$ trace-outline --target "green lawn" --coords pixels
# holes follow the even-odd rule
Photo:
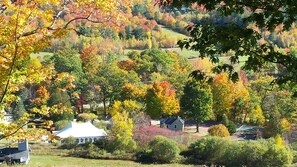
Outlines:
[[[160,48],[163,50],[171,50],[175,51],[181,55],[181,56],[185,58],[198,57],[199,53],[198,52],[185,49],[181,50],[180,48]],[[141,52],[145,50],[126,49],[124,51],[125,55],[126,54],[132,51],[136,51],[140,53]]]
[[[30,161],[28,166],[33,167],[147,167],[151,166],[164,167],[168,166],[177,167],[189,167],[192,165],[174,164],[165,164],[161,165],[151,164],[141,164],[133,161],[123,160],[111,160],[91,159],[72,157],[68,156],[71,151],[72,150],[63,149],[59,149],[58,147],[51,144],[41,143],[30,143],[31,152],[30,155]],[[19,167],[24,166],[22,165],[18,165]]]
[[[33,58],[37,58],[41,60],[45,59],[43,58],[45,57],[49,57],[53,56],[53,53],[49,52],[41,52],[37,53],[34,53],[30,54],[30,57]]]
[[[114,160],[104,160],[86,159],[82,158],[66,157],[61,156],[45,155],[31,155],[31,159],[29,165],[27,166],[34,167],[143,167],[156,166],[163,167],[167,166],[174,167],[188,167],[192,165],[171,164],[165,164],[161,165],[151,164],[150,165],[137,163],[132,161]]]
[[[172,36],[174,36],[178,38],[186,38],[187,36],[183,34],[176,32],[164,26],[162,26],[162,33]]]

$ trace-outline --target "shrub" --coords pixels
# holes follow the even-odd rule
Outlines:
[[[137,144],[136,143],[132,138],[128,137],[123,137],[125,138],[120,138],[115,140],[114,142],[110,141],[110,145],[108,146],[111,152],[116,153],[120,153],[118,152],[125,153],[130,153],[134,152],[137,148]]]
[[[77,115],[77,120],[79,121],[83,121],[84,122],[93,120],[97,118],[97,115],[96,115],[92,113],[82,113]]]
[[[170,163],[175,161],[178,159],[180,151],[177,145],[177,143],[172,140],[162,136],[156,136],[154,140],[149,143],[149,147],[151,148],[151,156],[155,161],[163,163]]]
[[[234,122],[229,120],[227,125],[224,126],[226,126],[228,130],[231,135],[235,133],[237,128],[235,123]]]
[[[152,151],[147,147],[142,147],[141,149],[136,152],[135,157],[137,162],[146,163],[153,163],[153,159],[150,152]]]
[[[101,149],[107,149],[107,147],[109,142],[108,138],[104,137],[105,138],[101,138],[97,140],[93,143],[94,145]]]
[[[98,121],[94,121],[93,124],[94,126],[100,129],[104,129],[105,131],[109,131],[107,130],[111,129],[111,125],[108,123],[102,120]]]
[[[197,164],[206,165],[231,166],[261,167],[266,166],[287,166],[291,163],[293,158],[292,153],[287,147],[283,146],[279,146],[275,144],[275,141],[268,139],[270,140],[245,141],[247,142],[235,141],[229,140],[216,137],[206,137],[191,144],[188,150],[182,154],[187,158],[188,162]]]
[[[285,147],[281,146],[280,146],[273,144],[274,145],[269,145],[267,152],[264,154],[263,159],[263,165],[261,166],[287,166],[292,163],[293,159],[293,156],[292,151]]]
[[[292,153],[293,157],[293,161],[292,161],[294,164],[297,163],[297,151],[293,150]]]
[[[73,148],[78,144],[76,140],[77,139],[73,137],[69,137],[64,139],[63,138],[61,147],[64,148],[69,149]]]
[[[226,115],[224,115],[222,119],[222,124],[226,126],[228,130],[231,135],[235,133],[236,132],[236,128],[237,128],[235,123],[232,121],[228,119]]]
[[[292,150],[293,154],[293,163],[297,163],[297,142],[296,141],[291,143],[290,142],[290,147],[293,151]]]
[[[230,136],[230,134],[228,130],[225,125],[221,124],[217,125],[215,125],[210,127],[208,130],[209,134],[212,136],[226,137]]]
[[[239,157],[237,155],[237,159],[243,163],[241,164],[246,164],[247,167],[254,167],[261,166],[261,162],[263,161],[263,156],[267,151],[268,149],[267,144],[270,142],[268,141],[262,140],[264,141],[259,140],[257,141],[252,141],[242,142],[241,153],[238,154],[240,154]]]
[[[188,151],[183,152],[182,154],[186,157],[187,157],[189,163],[209,165],[216,162],[220,159],[222,152],[224,152],[223,146],[225,141],[217,137],[206,137],[192,143],[189,147]]]

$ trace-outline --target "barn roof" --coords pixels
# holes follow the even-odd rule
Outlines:
[[[170,125],[177,120],[178,120],[182,123],[184,124],[184,120],[182,119],[178,116],[176,117],[164,119],[163,118],[160,122],[160,124],[164,124],[165,122],[166,125]]]

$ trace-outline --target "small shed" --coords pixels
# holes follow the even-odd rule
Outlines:
[[[18,148],[4,148],[0,149],[0,163],[6,162],[8,165],[13,164],[28,164],[30,159],[29,152],[30,152],[29,149],[28,142],[29,141],[25,140],[18,143]]]
[[[90,122],[81,123],[75,122],[71,122],[68,126],[60,131],[56,132],[54,132],[55,135],[63,139],[65,138],[72,137],[76,138],[77,143],[80,144],[87,142],[93,142],[97,140],[106,136],[107,136],[107,133],[102,129],[100,129],[96,127]]]
[[[180,119],[182,118],[178,116],[173,118],[161,119],[160,122],[160,127],[163,128],[167,128],[171,130],[183,131],[184,129],[184,123],[185,123],[183,119]]]

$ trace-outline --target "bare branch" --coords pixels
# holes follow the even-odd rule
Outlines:
[[[51,29],[55,28],[53,27],[55,23],[56,23],[58,19],[65,10],[66,9],[66,5],[71,1],[67,0],[65,1],[64,2],[62,8],[57,14],[58,15],[53,16],[54,18],[53,22],[51,24],[48,28]]]
[[[88,15],[84,17],[78,17],[74,18],[67,22],[65,26],[63,27],[66,29],[70,23],[74,22],[72,21],[81,20],[88,20],[92,14],[92,12],[90,12],[89,15]]]

